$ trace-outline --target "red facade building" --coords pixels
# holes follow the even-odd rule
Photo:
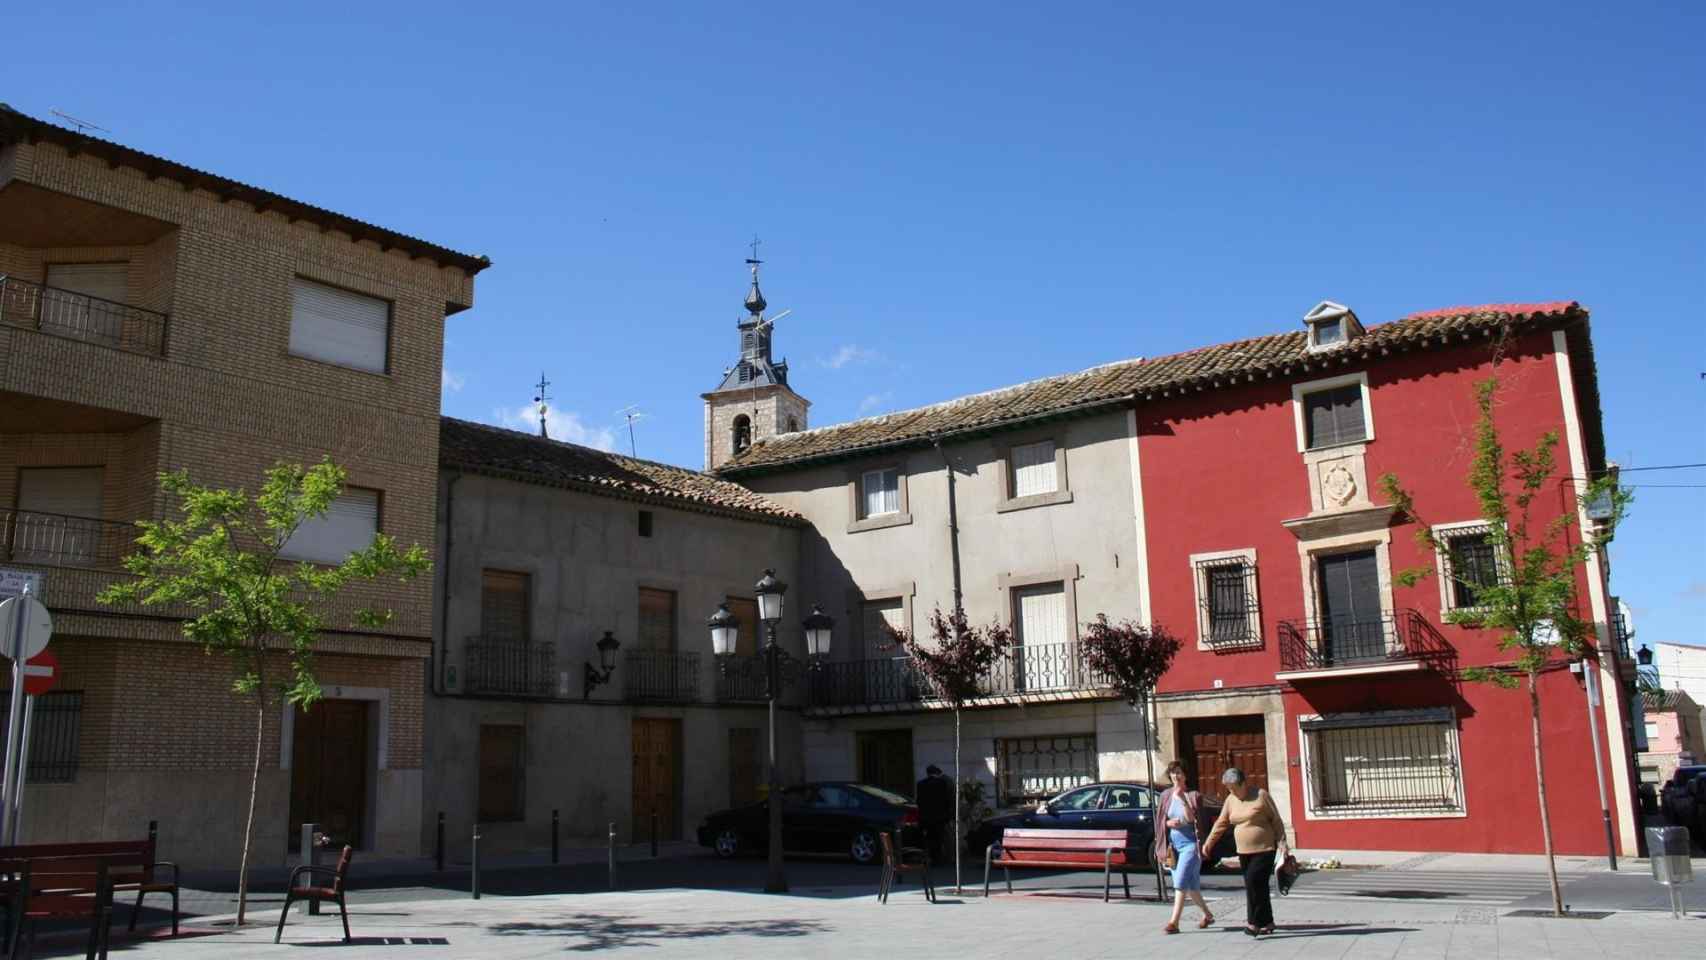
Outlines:
[[[1578,504],[1579,479],[1607,470],[1586,310],[1574,303],[1500,305],[1435,311],[1364,329],[1352,311],[1326,302],[1308,314],[1305,332],[1207,348],[1194,383],[1139,397],[1132,412],[1149,618],[1178,632],[1186,645],[1158,692],[1162,750],[1184,758],[1208,791],[1210,777],[1232,762],[1244,766],[1288,808],[1296,845],[1307,848],[1537,852],[1542,850],[1527,692],[1465,681],[1463,668],[1507,661],[1491,631],[1447,623],[1447,610],[1474,606],[1474,585],[1500,576],[1467,475],[1473,456],[1474,384],[1496,374],[1501,384],[1496,416],[1507,450],[1530,448],[1548,431],[1557,434],[1558,482],[1545,492],[1542,519],[1569,514],[1571,538],[1586,537],[1592,522]],[[1560,657],[1541,682],[1544,755],[1557,850],[1569,854],[1604,853],[1607,839],[1596,783],[1595,729],[1616,844],[1624,854],[1635,850],[1627,653],[1620,655],[1605,557],[1597,555],[1580,571],[1580,616],[1596,625],[1598,650],[1589,666],[1606,696],[1590,711],[1583,676]],[[1417,542],[1415,524],[1395,515],[1378,485],[1386,473],[1396,474],[1449,549],[1440,557]],[[1467,576],[1399,583],[1404,569],[1449,566]]]

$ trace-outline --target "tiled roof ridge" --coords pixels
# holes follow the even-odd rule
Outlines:
[[[471,276],[492,265],[489,257],[464,253],[408,234],[208,171],[117,142],[94,136],[36,118],[0,101],[0,142],[7,142],[4,137],[10,124],[23,124],[32,129],[24,135],[33,137],[46,133],[63,146],[70,143],[86,153],[92,144],[166,169],[168,177],[173,172],[189,175],[205,187],[208,183],[221,188],[228,198],[252,203],[257,199],[268,201],[276,208],[291,207],[299,219],[320,219],[329,227],[351,234],[352,240],[375,239],[374,234],[394,240],[391,246],[464,269]]]
[[[712,474],[675,464],[624,455],[612,450],[605,450],[588,445],[551,437],[542,437],[528,431],[519,430],[515,428],[441,414],[441,420],[452,421],[456,424],[513,436],[521,439],[557,445],[583,451],[596,456],[613,458],[629,463],[645,465],[692,475],[722,483],[728,482]]]

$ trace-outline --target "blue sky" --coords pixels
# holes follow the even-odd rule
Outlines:
[[[1629,467],[1705,462],[1706,136],[1699,43],[1706,21],[1699,4],[1467,3],[1398,11],[1385,4],[1193,5],[813,4],[291,4],[249,16],[235,4],[178,3],[167,17],[130,5],[81,4],[74,20],[45,3],[9,9],[0,99],[41,117],[55,108],[105,126],[113,139],[495,260],[478,282],[477,305],[447,325],[445,412],[488,421],[516,420],[542,367],[554,384],[560,436],[627,449],[618,409],[637,403],[640,455],[697,466],[702,456],[700,396],[734,357],[747,239],[760,234],[772,309],[793,308],[776,337],[818,426],[1093,365],[1291,328],[1321,298],[1348,303],[1369,323],[1453,303],[1576,298],[1593,310],[1609,452]],[[1636,609],[1640,640],[1706,641],[1706,469],[1633,473],[1638,503],[1616,546],[1615,586]]]

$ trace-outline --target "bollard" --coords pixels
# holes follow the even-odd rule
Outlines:
[[[551,828],[551,863],[556,866],[559,862],[559,810],[553,809],[552,813]]]
[[[148,840],[151,846],[157,845],[158,835],[158,820],[150,820],[148,826]],[[156,848],[156,857],[158,852]]]
[[[300,841],[301,865],[305,867],[315,867],[317,859],[314,840],[318,825],[304,822],[301,826]],[[319,915],[318,902],[311,900],[306,903],[305,915]]]
[[[608,830],[608,887],[613,891],[616,887],[616,823],[610,820]]]
[[[443,872],[445,868],[445,816],[444,812],[438,812],[437,817],[435,857],[437,872]]]
[[[655,810],[651,813],[650,822],[651,829],[650,834],[650,851],[651,857],[655,859],[658,855],[658,816]]]
[[[472,898],[476,900],[480,899],[480,869],[479,848],[480,834],[477,820],[473,826],[472,841],[471,876]]]

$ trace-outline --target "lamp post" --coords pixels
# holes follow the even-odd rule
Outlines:
[[[775,577],[774,570],[767,570],[754,589],[759,619],[765,625],[766,637],[763,649],[763,665],[768,716],[767,792],[768,822],[766,893],[786,893],[788,888],[783,868],[781,787],[777,762],[776,714],[777,702],[789,677],[785,675],[784,668],[797,668],[800,664],[777,643],[776,628],[783,616],[783,598],[788,586]],[[707,621],[719,667],[726,673],[737,643],[739,620],[721,603],[717,610]],[[814,605],[812,614],[803,621],[807,645],[809,666],[814,667],[829,652],[834,620]],[[741,667],[749,670],[753,661],[749,661]]]
[[[590,699],[591,692],[598,686],[610,682],[615,668],[615,656],[620,646],[612,631],[605,631],[604,635],[596,644],[600,662],[600,668],[596,668],[589,662],[584,663],[584,676],[583,699]]]

